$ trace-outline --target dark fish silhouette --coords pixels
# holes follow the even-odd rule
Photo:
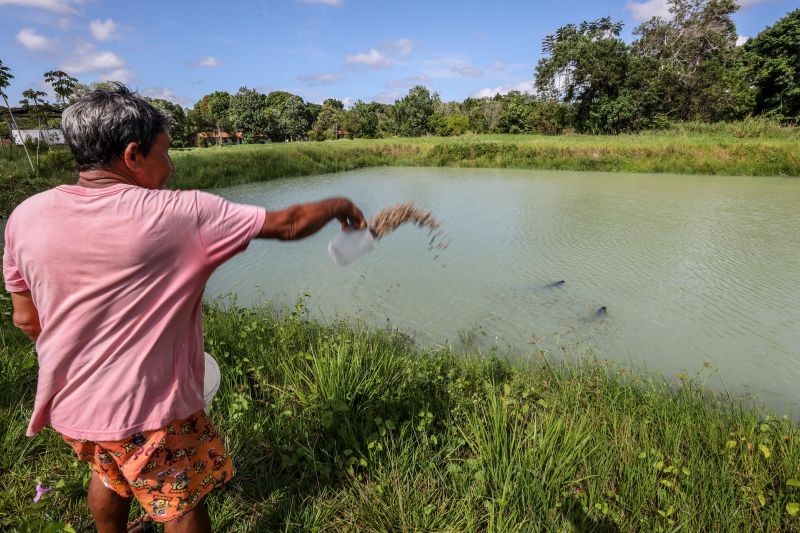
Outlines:
[[[554,288],[563,286],[565,284],[565,280],[558,280],[560,281],[553,282],[543,286],[542,288]]]
[[[595,313],[593,318],[598,319],[607,316],[607,307],[605,306],[601,306]]]

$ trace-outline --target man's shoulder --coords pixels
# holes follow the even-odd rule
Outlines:
[[[57,193],[58,187],[53,187],[53,188],[37,193],[25,199],[13,209],[9,219],[17,218],[27,213],[38,210],[41,206],[50,202]]]
[[[132,186],[124,188],[103,190],[104,189],[87,190],[68,185],[60,185],[31,196],[16,206],[8,217],[9,221],[35,216],[40,217],[49,214],[55,215],[74,214],[87,214],[80,206],[83,202],[64,201],[68,198],[86,200],[88,204],[99,198],[114,199],[113,206],[115,210],[129,206],[133,209],[143,209],[147,211],[156,211],[162,214],[166,212],[194,213],[197,191],[164,189],[156,190]]]

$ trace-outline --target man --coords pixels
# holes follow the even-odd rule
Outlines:
[[[366,227],[362,213],[346,198],[335,198],[274,211],[233,203],[205,192],[163,190],[164,184],[173,171],[165,116],[139,96],[120,84],[90,92],[64,112],[62,130],[80,168],[78,184],[57,187],[27,199],[10,215],[5,232],[4,278],[14,306],[14,324],[36,342],[39,368],[35,406],[27,433],[30,437],[49,424],[94,469],[87,498],[100,533],[125,531],[131,496],[135,496],[152,519],[164,523],[167,533],[211,531],[203,497],[233,477],[233,466],[219,435],[205,418],[203,396],[204,357],[200,303],[207,280],[217,267],[246,248],[253,237],[292,240],[308,237],[336,218],[345,226]]]

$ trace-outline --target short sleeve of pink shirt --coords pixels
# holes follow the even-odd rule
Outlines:
[[[39,367],[36,399],[27,435],[32,435],[48,424],[67,437],[95,440],[119,440],[140,431],[160,428],[172,421],[185,418],[203,407],[202,388],[204,368],[201,315],[204,286],[215,268],[246,248],[262,227],[266,213],[262,207],[232,203],[216,195],[198,191],[150,190],[122,184],[98,190],[76,186],[61,186],[31,197],[15,209],[6,225],[3,267],[6,290],[13,292],[30,291],[43,328],[36,345]]]
[[[6,290],[11,293],[18,292],[23,292],[30,289],[17,268],[13,247],[11,244],[10,228],[7,224],[5,231],[5,242],[3,258],[3,269],[5,285]]]
[[[249,210],[252,206],[247,206],[230,202],[219,196],[199,191],[194,191],[198,221],[199,238],[208,255],[210,263],[214,266],[218,266],[232,256],[246,249],[253,236],[253,227],[255,221],[259,231],[263,224],[265,216],[260,216],[260,225]]]

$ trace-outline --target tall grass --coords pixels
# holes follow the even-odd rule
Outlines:
[[[727,131],[698,133],[682,130],[636,135],[604,136],[560,136],[486,135],[451,138],[434,137],[370,140],[350,140],[262,145],[235,146],[179,151],[173,155],[177,169],[170,185],[177,188],[213,188],[276,178],[309,175],[378,166],[436,166],[549,169],[559,170],[766,176],[800,176],[800,136],[790,133],[776,133],[772,136],[737,136]]]
[[[671,387],[655,377],[627,372],[625,368],[589,359],[571,364],[554,361],[546,352],[534,351],[527,362],[511,364],[500,356],[456,352],[448,348],[420,349],[392,329],[370,330],[351,323],[322,324],[309,320],[302,300],[293,310],[241,309],[230,302],[216,301],[204,306],[206,346],[221,364],[223,381],[211,413],[236,461],[238,473],[229,487],[213,494],[209,503],[216,531],[576,531],[599,530],[646,531],[799,531],[794,504],[800,500],[800,434],[796,423],[707,395],[698,382],[685,379],[681,387]],[[32,348],[5,318],[0,328],[0,432],[0,529],[12,530],[34,519],[69,523],[79,531],[91,528],[82,494],[87,468],[74,463],[70,449],[49,429],[31,440],[23,436],[34,392],[36,361]],[[57,488],[38,509],[30,505],[36,478]]]
[[[278,178],[328,173],[377,166],[442,166],[540,169],[761,176],[800,176],[800,130],[760,119],[750,119],[742,122],[712,124],[680,123],[667,130],[615,136],[469,135],[453,138],[433,137],[286,143],[173,150],[176,172],[168,186],[176,188],[214,188]],[[76,181],[76,170],[69,151],[64,146],[43,152],[37,172],[32,174],[20,148],[2,147],[0,151],[0,216],[5,216],[25,197],[56,184]]]

